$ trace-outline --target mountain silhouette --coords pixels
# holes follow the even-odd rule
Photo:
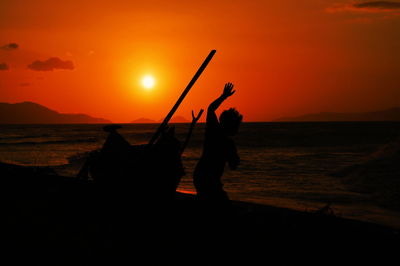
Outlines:
[[[158,121],[147,118],[142,117],[134,120],[130,122],[133,123],[142,124],[153,123],[159,123],[163,122],[163,119],[158,120]],[[191,122],[184,117],[182,116],[173,116],[169,122],[170,123],[189,123]]]
[[[157,121],[151,119],[145,118],[141,117],[143,118],[134,119],[136,120],[131,121],[131,123],[143,124],[152,123],[157,123]]]
[[[95,118],[85,114],[67,114],[59,113],[46,107],[36,103],[30,102],[23,102],[14,104],[6,103],[0,103],[0,124],[75,124],[98,123],[111,123],[111,121],[105,119],[99,118]]]
[[[187,123],[191,122],[184,117],[182,116],[174,116],[174,118],[173,116],[169,122],[170,123]],[[160,122],[164,121],[162,120],[162,119],[158,121]]]
[[[306,114],[301,116],[295,117],[284,117],[273,121],[280,122],[321,122],[325,121],[329,122],[338,121],[400,121],[400,107],[396,107],[390,109],[378,111],[361,113],[345,113],[325,112],[310,114]]]

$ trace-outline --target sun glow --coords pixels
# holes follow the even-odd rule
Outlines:
[[[143,87],[147,90],[150,90],[154,88],[155,84],[155,79],[154,77],[150,75],[147,75],[143,77],[141,83]]]

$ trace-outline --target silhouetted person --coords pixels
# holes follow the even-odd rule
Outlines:
[[[239,163],[240,159],[238,155],[234,141],[229,137],[236,135],[242,120],[242,116],[237,110],[233,108],[223,111],[218,120],[215,112],[222,102],[235,93],[232,83],[226,83],[222,95],[209,105],[207,112],[205,136],[202,155],[195,169],[193,178],[198,198],[217,205],[221,204],[228,203],[229,199],[227,194],[224,190],[221,180],[224,170],[226,162],[231,169],[236,169]]]

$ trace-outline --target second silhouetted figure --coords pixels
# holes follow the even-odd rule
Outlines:
[[[203,200],[211,201],[215,203],[221,203],[229,201],[227,194],[224,190],[221,180],[224,170],[226,162],[231,169],[236,169],[239,164],[240,159],[238,155],[234,141],[229,137],[236,135],[243,118],[241,114],[236,109],[232,108],[228,110],[223,111],[218,120],[215,112],[222,102],[235,93],[232,83],[226,83],[222,95],[209,105],[207,112],[205,136],[202,155],[195,169],[193,178],[198,197]]]

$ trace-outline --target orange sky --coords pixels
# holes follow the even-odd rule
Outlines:
[[[190,110],[204,108],[220,93],[226,81],[235,82],[237,93],[221,108],[236,107],[244,114],[245,121],[267,121],[284,116],[300,115],[309,112],[332,111],[343,112],[376,110],[400,105],[400,1],[378,2],[341,0],[337,1],[326,0],[216,1],[148,1],[117,0],[107,1],[2,0],[0,6],[0,102],[33,101],[63,113],[84,113],[118,122],[127,122],[142,117],[160,120],[166,115],[211,49],[216,49],[217,53],[176,114],[190,118]],[[153,74],[157,81],[153,91],[145,91],[140,84],[140,78],[146,74]],[[57,57],[61,63],[52,70],[40,71],[34,61],[44,61]],[[65,61],[70,61],[74,67],[65,67]]]

